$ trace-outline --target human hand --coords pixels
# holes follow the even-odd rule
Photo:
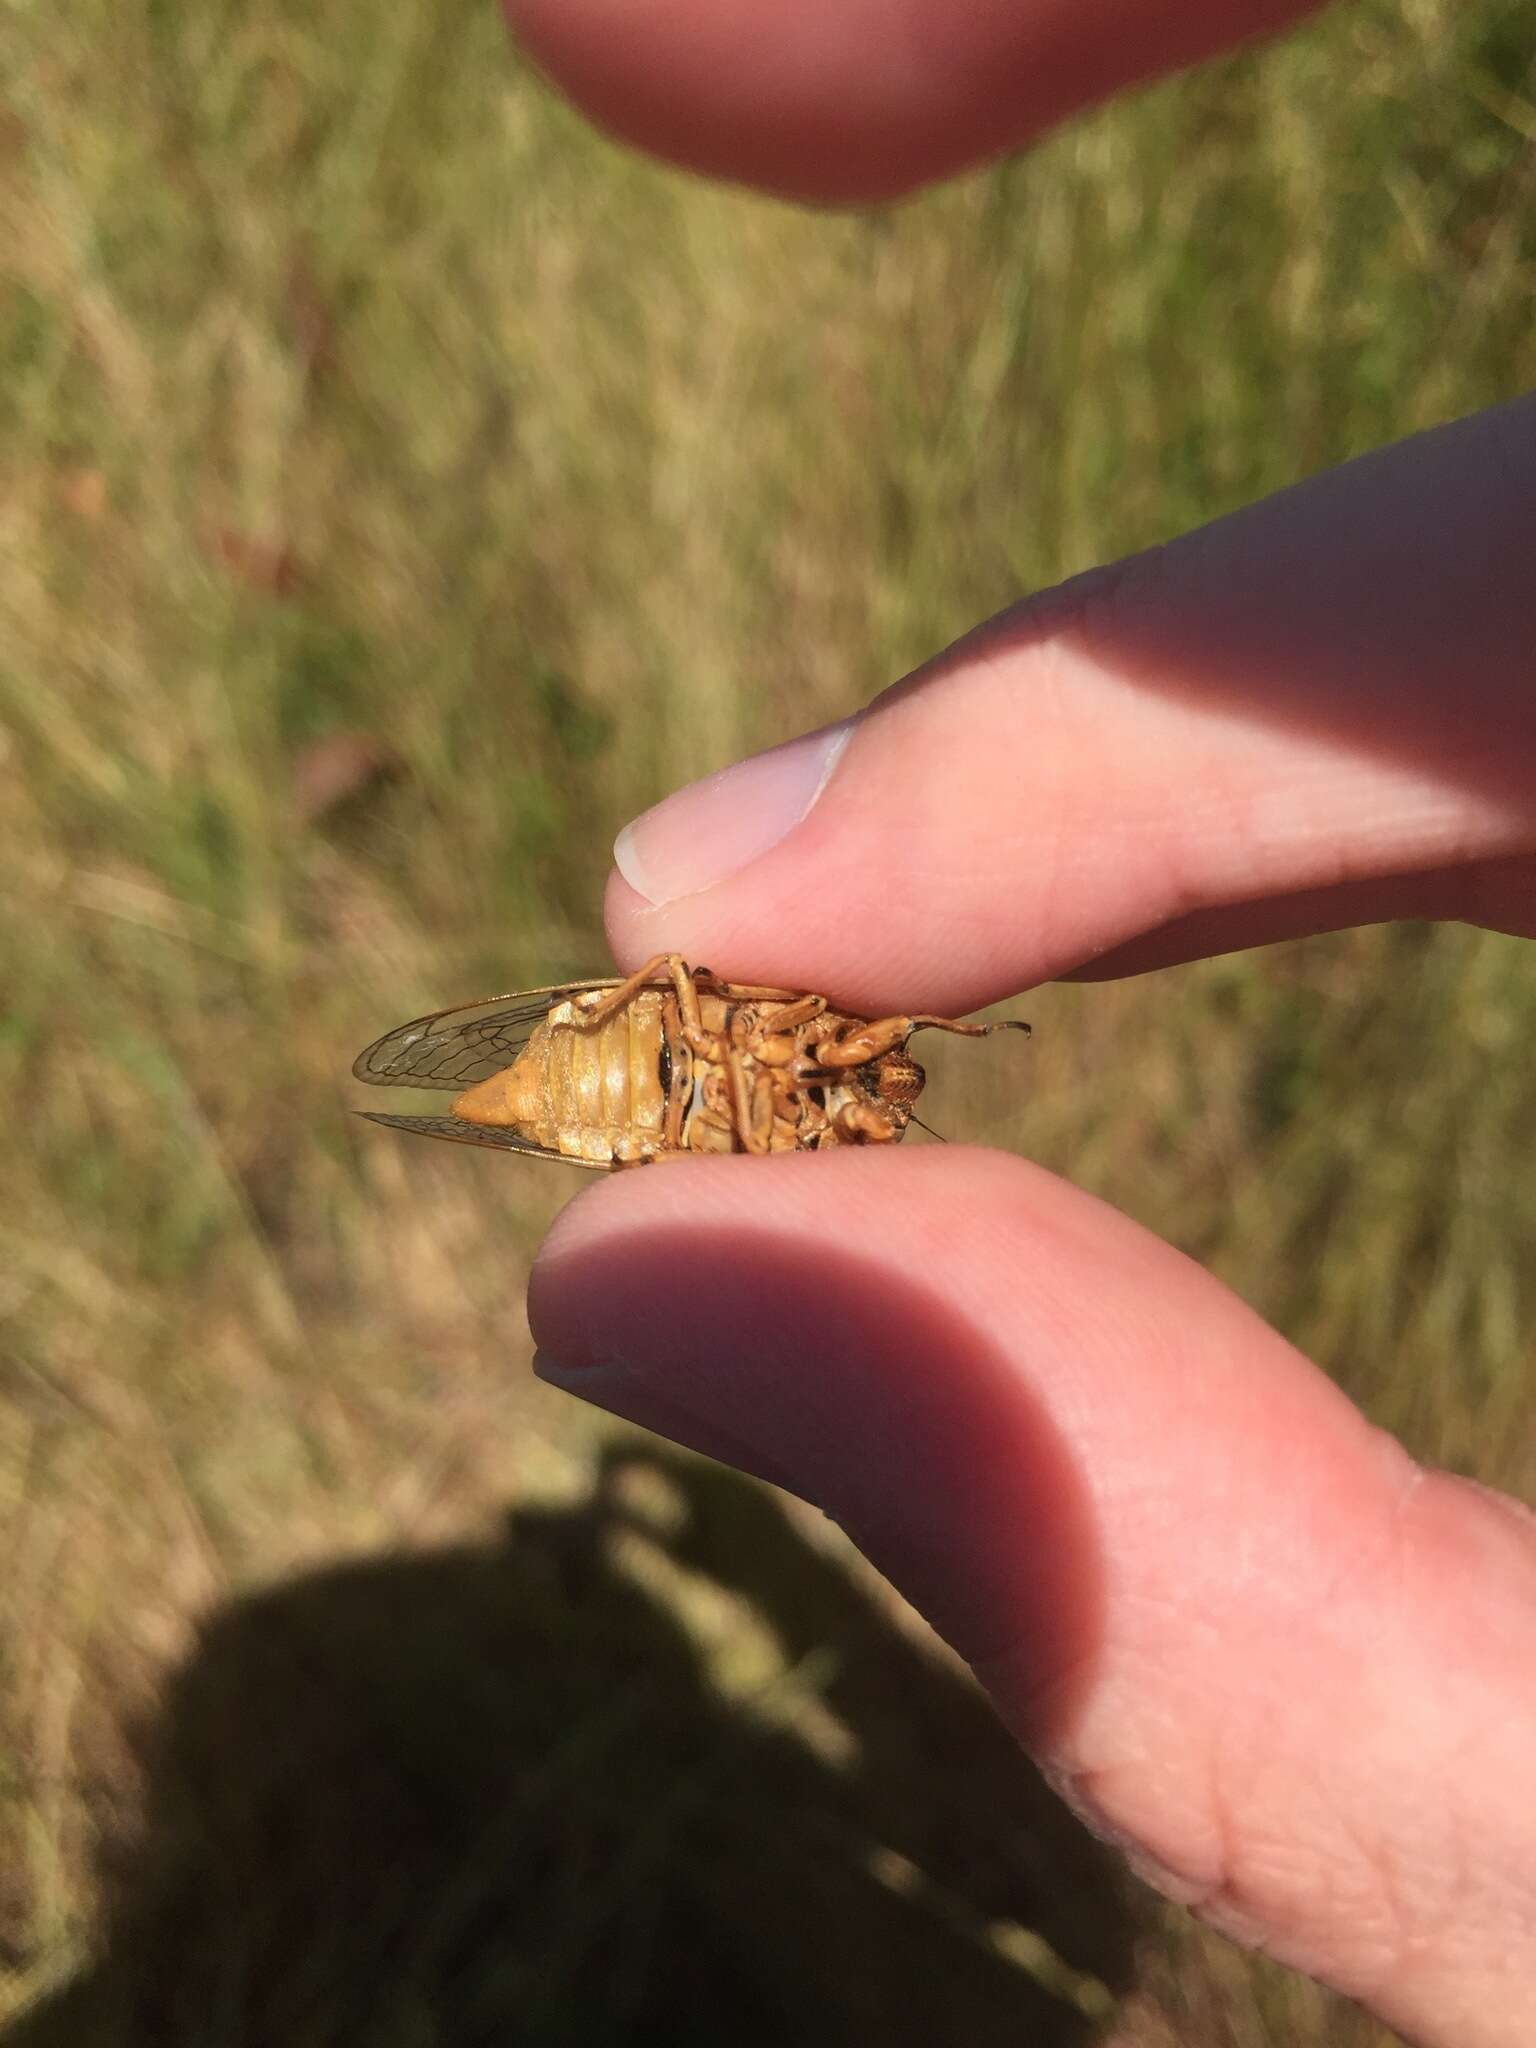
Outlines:
[[[826,1508],[974,1664],[1002,1711],[1070,1799],[1152,1879],[1221,1926],[1350,1993],[1420,2042],[1494,2045],[1536,2038],[1536,1814],[1525,1790],[1536,1679],[1536,1526],[1517,1505],[1416,1465],[1221,1286],[1132,1224],[1020,1161],[954,1147],[690,1165],[615,1178],[568,1209],[544,1249],[529,1299],[544,1375],[618,1413],[785,1486]],[[1536,403],[1526,402],[1367,460],[995,620],[834,736],[801,740],[671,800],[626,834],[609,900],[609,931],[624,966],[671,947],[746,979],[827,988],[852,1008],[962,1011],[1067,971],[1113,974],[1344,924],[1401,916],[1460,918],[1536,937]],[[705,157],[682,68],[672,103],[635,105],[629,130],[678,155],[784,184],[767,159],[782,108],[753,128],[743,99]],[[912,121],[899,163],[825,133],[798,161],[810,188],[837,194],[884,161],[892,187],[950,164],[963,136]],[[1081,60],[1046,77],[1060,111],[1125,74],[1093,49],[1095,15],[1018,17],[1009,5],[979,35],[1082,37]],[[539,49],[572,52],[613,1],[517,4]],[[647,62],[665,78],[669,29],[727,20],[728,0],[646,11]],[[617,29],[603,73],[626,91]],[[876,0],[863,0],[857,32],[873,44]],[[814,32],[789,8],[771,33]]]
[[[1536,2038],[1536,1806],[1526,1794],[1536,1690],[1536,1525],[1514,1504],[1417,1465],[1215,1280],[1120,1216],[1017,1159],[953,1147],[718,1162],[618,1177],[567,1209],[544,1247],[529,1298],[543,1376],[611,1410],[824,1506],[973,1664],[1009,1721],[1073,1803],[1153,1880],[1230,1932],[1354,1995],[1414,2038],[1464,2047]],[[954,1014],[1088,961],[1105,974],[1338,925],[1411,914],[1536,931],[1536,607],[1536,403],[1528,402],[1361,463],[1006,616],[873,705],[845,736],[804,738],[670,799],[626,834],[607,906],[615,952],[626,966],[667,947],[767,983],[824,986],[871,1015],[916,1005]]]

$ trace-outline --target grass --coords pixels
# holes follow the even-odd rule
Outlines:
[[[677,781],[850,707],[1010,597],[1536,380],[1536,88],[1525,5],[1364,7],[1076,125],[1030,157],[898,211],[825,220],[656,172],[593,137],[507,56],[494,9],[460,0],[243,8],[229,0],[0,3],[0,1084],[11,1107],[0,1197],[0,1956],[18,2044],[602,2042],[783,2039],[786,1994],[807,2040],[959,2038],[1213,2048],[1385,2039],[1357,2015],[1124,1888],[995,1738],[985,1714],[824,1532],[709,1469],[602,1430],[529,1381],[519,1282],[572,1176],[382,1141],[344,1115],[346,1062],[385,1023],[461,994],[591,971],[611,831]],[[1512,941],[1402,927],[1292,946],[1112,987],[1037,992],[1031,1099],[1011,1102],[981,1064],[936,1062],[940,1121],[1017,1145],[1126,1207],[1209,1262],[1423,1454],[1531,1494],[1536,1454],[1515,1424],[1532,1358],[1536,993]]]

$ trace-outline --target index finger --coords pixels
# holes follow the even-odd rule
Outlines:
[[[725,0],[503,0],[518,38],[591,119],[627,140],[688,168],[804,198],[867,201],[891,197],[1015,147],[1092,101],[1292,22],[1313,10],[1317,0],[1180,0],[972,0],[958,9],[951,0]]]
[[[610,941],[625,964],[673,948],[737,980],[818,988],[872,1014],[914,1008],[960,1012],[1093,963],[1136,968],[1307,931],[1398,916],[1459,917],[1536,935],[1536,400],[1528,399],[1353,463],[1117,568],[1093,573],[991,622],[843,727],[804,738],[674,795],[621,834],[607,903]]]

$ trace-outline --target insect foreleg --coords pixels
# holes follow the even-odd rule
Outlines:
[[[905,1041],[915,1026],[916,1020],[906,1016],[897,1016],[857,1025],[841,1036],[824,1040],[816,1046],[816,1057],[823,1066],[830,1069],[841,1069],[866,1065]]]
[[[903,1044],[912,1033],[922,1028],[936,1028],[960,1035],[981,1037],[999,1029],[1014,1028],[1029,1032],[1029,1026],[1016,1020],[980,1024],[925,1014],[884,1018],[855,1026],[841,1037],[823,1041],[817,1048],[817,1054],[824,1066],[844,1068],[864,1065]]]
[[[788,1003],[763,1019],[761,1030],[764,1036],[778,1036],[793,1032],[820,1015],[827,1007],[827,999],[823,996],[809,994],[792,1003]]]
[[[910,1029],[937,1028],[957,1034],[978,1037],[989,1035],[999,1030],[1012,1029],[1031,1035],[1031,1027],[1026,1021],[1014,1019],[998,1020],[980,1024],[923,1014],[907,1019]]]
[[[880,1143],[893,1141],[897,1134],[896,1127],[889,1117],[866,1101],[854,1100],[843,1103],[835,1114],[834,1125],[839,1134],[846,1139]]]

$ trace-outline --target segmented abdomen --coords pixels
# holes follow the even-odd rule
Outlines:
[[[573,1005],[568,1001],[555,1005],[514,1068],[537,1065],[537,1088],[528,1090],[535,1116],[521,1119],[529,1137],[567,1156],[599,1161],[632,1155],[661,1141],[665,1119],[665,1100],[661,1085],[663,995],[644,990],[627,1007],[594,1031],[575,1028]]]

